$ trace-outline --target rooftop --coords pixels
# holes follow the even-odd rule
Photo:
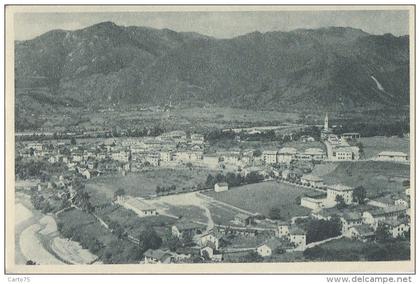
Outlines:
[[[182,221],[174,225],[177,229],[181,231],[183,230],[187,230],[198,229],[205,228],[205,225],[203,225],[188,221]]]
[[[387,151],[383,151],[378,154],[378,156],[396,156],[407,157],[408,155],[406,153],[400,152]]]
[[[332,185],[328,186],[328,189],[336,191],[350,191],[354,189],[351,187],[340,184],[334,184],[336,185]]]
[[[278,153],[283,154],[296,154],[297,152],[298,151],[294,148],[290,147],[283,147],[285,148],[281,148],[278,152]]]
[[[367,224],[364,224],[360,225],[354,226],[354,230],[355,228],[359,233],[362,236],[373,236],[375,233],[373,229],[368,225]]]
[[[152,249],[148,249],[144,254],[145,257],[151,258],[159,260],[161,260],[171,256],[170,252],[158,249],[154,250]]]
[[[320,182],[324,180],[323,179],[319,177],[314,175],[308,174],[309,175],[304,175],[303,174],[302,179],[310,181]]]

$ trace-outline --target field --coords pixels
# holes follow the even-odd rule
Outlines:
[[[136,197],[147,197],[156,193],[157,186],[163,186],[168,187],[174,185],[176,186],[177,190],[190,189],[200,183],[204,184],[209,173],[215,174],[213,172],[205,170],[193,169],[153,169],[151,170],[135,173],[131,173],[126,176],[117,175],[113,176],[107,176],[95,178],[91,180],[86,184],[86,188],[90,191],[95,193],[95,196],[100,199],[112,199],[115,191],[119,188],[123,188],[127,194]]]
[[[107,223],[115,222],[119,224],[124,228],[127,233],[135,237],[137,237],[144,228],[149,227],[153,227],[158,234],[162,236],[165,232],[167,228],[174,224],[177,220],[173,218],[166,216],[151,216],[147,217],[139,218],[137,214],[130,210],[120,206],[116,205],[109,205],[105,207],[97,210],[96,214],[98,215]]]
[[[361,186],[366,188],[368,197],[374,197],[382,193],[391,192],[400,192],[405,189],[402,184],[403,180],[409,179],[410,167],[409,165],[390,162],[378,161],[359,161],[357,162],[340,162],[336,168],[331,172],[323,176],[324,183],[329,184],[334,184],[341,183],[352,187]]]
[[[410,146],[410,142],[408,137],[399,138],[395,136],[391,137],[382,137],[376,136],[378,137],[373,137],[361,138],[360,141],[363,145],[364,153],[364,158],[368,159],[371,158],[376,158],[377,154],[383,151],[394,151],[403,152],[409,154]]]
[[[267,217],[271,208],[280,208],[282,218],[287,220],[295,216],[299,216],[309,214],[310,210],[301,206],[296,203],[296,198],[311,190],[301,188],[286,184],[273,182],[262,182],[264,183],[251,184],[233,188],[225,192],[209,192],[205,194],[218,200],[249,211],[263,214]]]
[[[342,239],[334,240],[320,245],[314,248],[308,250],[312,252],[305,251],[306,255],[309,259],[325,261],[364,261],[368,260],[372,261],[385,260],[408,260],[410,257],[410,244],[408,241],[388,242],[387,243],[371,242],[364,243],[360,241],[343,238]]]

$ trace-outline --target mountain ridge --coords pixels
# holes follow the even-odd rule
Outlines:
[[[86,28],[73,31],[53,30],[30,40],[16,42],[15,52],[16,102],[18,108],[27,108],[28,102],[35,101],[48,109],[54,100],[63,106],[75,106],[88,105],[94,107],[118,104],[165,104],[171,99],[174,104],[190,105],[199,102],[245,108],[272,109],[303,109],[334,110],[366,108],[391,108],[409,104],[409,71],[408,36],[396,37],[390,34],[372,35],[361,30],[347,27],[330,27],[315,29],[298,29],[291,31],[254,32],[227,39],[218,39],[195,33],[181,33],[168,29],[128,26],[119,26],[111,22],[102,22]],[[376,80],[380,83],[384,90],[378,89]]]

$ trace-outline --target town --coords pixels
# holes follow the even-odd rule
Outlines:
[[[51,135],[42,139],[17,133],[15,164],[17,200],[30,200],[30,206],[49,217],[49,223],[40,223],[34,233],[41,239],[54,240],[46,248],[59,262],[79,264],[104,263],[137,263],[142,264],[165,263],[230,262],[287,262],[311,260],[327,261],[382,260],[410,259],[410,197],[409,154],[393,147],[378,149],[368,143],[373,139],[398,139],[393,137],[363,137],[358,133],[339,133],[326,114],[321,125],[288,130],[279,134],[271,127],[256,127],[222,130],[209,133],[195,133],[179,130],[134,137],[107,135],[99,137],[81,137],[68,132],[64,138]],[[48,263],[48,259],[30,259],[21,243],[22,257],[29,264]],[[56,226],[59,236],[44,232],[51,224]],[[226,139],[238,147],[216,147]],[[249,141],[257,136],[258,145]],[[271,143],[280,140],[280,145]]]

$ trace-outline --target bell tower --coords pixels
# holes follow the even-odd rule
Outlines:
[[[328,130],[329,128],[329,121],[328,114],[327,112],[324,120],[324,130]]]

